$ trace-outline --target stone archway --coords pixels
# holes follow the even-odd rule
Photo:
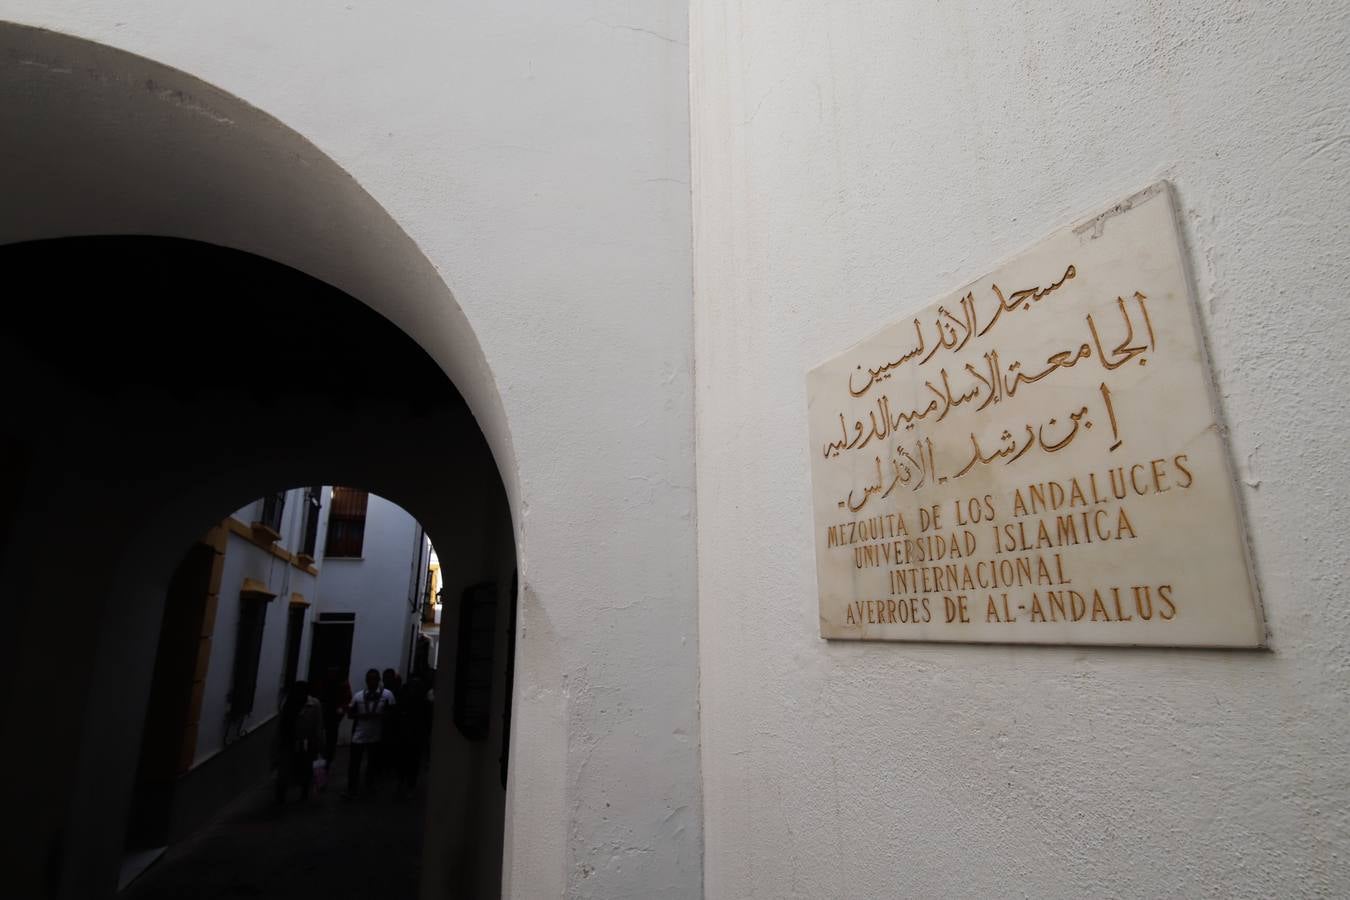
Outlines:
[[[151,3],[114,20],[92,9],[18,8],[6,15],[80,37],[0,22],[0,189],[0,243],[85,234],[146,234],[186,238],[258,254],[319,278],[378,311],[413,338],[460,390],[501,473],[520,557],[520,647],[513,714],[530,740],[512,752],[504,862],[507,891],[535,895],[586,892],[633,895],[657,883],[682,896],[698,893],[701,875],[694,437],[688,215],[686,55],[679,40],[652,42],[645,29],[604,28],[585,6],[538,4],[538,18],[488,6],[348,16],[342,8],[279,17],[264,9],[232,11],[222,20]],[[551,75],[522,90],[517,68],[539,63],[545,46]],[[643,14],[681,29],[682,14],[655,8]],[[162,65],[135,54],[171,60],[211,82]],[[312,39],[315,27],[343,36],[336,44]],[[414,40],[419,53],[399,56],[403,38]]]
[[[302,271],[360,300],[414,338],[459,389],[491,448],[514,506],[518,492],[509,431],[493,377],[469,322],[439,273],[385,209],[331,159],[297,133],[260,110],[189,75],[120,50],[44,30],[0,22],[5,101],[0,116],[6,138],[0,145],[0,244],[79,235],[155,235],[195,240],[252,253]]]
[[[167,580],[182,546],[249,498],[302,482],[365,485],[408,510],[441,545],[458,587],[486,579],[508,586],[515,557],[510,510],[490,450],[461,396],[436,364],[403,332],[351,297],[288,267],[246,253],[174,238],[86,237],[0,245],[10,302],[0,340],[8,416],[0,426],[5,541],[0,563],[10,622],[0,663],[12,684],[32,680],[49,699],[26,714],[31,739],[5,747],[7,769],[24,775],[8,783],[9,808],[27,809],[31,842],[41,851],[18,853],[6,863],[18,892],[26,896],[95,897],[113,889]],[[506,796],[498,780],[497,754],[466,744],[443,715],[436,725],[423,884],[427,896],[443,896],[449,887],[490,894],[499,883]],[[436,687],[450,696],[452,668],[442,666]]]
[[[7,200],[0,210],[0,245],[82,235],[155,235],[192,240],[254,254],[301,271],[361,301],[415,340],[459,393],[468,427],[481,434],[481,463],[496,468],[510,509],[517,506],[518,482],[509,429],[493,377],[473,330],[439,273],[391,216],[346,172],[306,139],[255,107],[189,75],[123,51],[41,29],[0,23],[4,102],[0,113],[0,187]],[[0,652],[6,660],[27,658],[18,646],[24,632],[16,627],[0,638]],[[67,817],[80,829],[81,812],[106,800],[95,784]],[[427,504],[413,490],[396,484],[382,488],[412,510]],[[162,548],[154,544],[148,524],[145,542],[130,555],[147,565]],[[97,665],[110,672],[134,656],[134,640],[120,661],[102,658]],[[439,823],[445,840],[457,840],[462,824],[452,820]],[[63,889],[67,896],[82,895],[89,883],[77,880]],[[91,778],[99,762],[87,759],[81,765]],[[425,522],[437,518],[433,510],[418,512]],[[96,866],[75,873],[98,878]],[[88,827],[83,839],[92,841],[96,829]],[[93,720],[85,728],[107,727]]]

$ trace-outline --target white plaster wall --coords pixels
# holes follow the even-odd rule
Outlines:
[[[673,897],[696,895],[701,878],[694,530],[691,310],[690,305],[686,6],[676,1],[520,0],[487,4],[278,4],[256,1],[188,7],[170,0],[131,0],[112,6],[65,0],[0,0],[0,17],[110,44],[184,70],[270,113],[333,158],[402,226],[444,278],[478,339],[488,368],[462,387],[486,427],[512,502],[520,559],[522,598],[514,715],[522,738],[512,746],[508,890],[519,896]],[[392,301],[385,311],[412,332],[444,367],[459,365],[450,350],[468,345],[463,335],[426,334],[427,323],[455,321],[455,315]],[[145,86],[166,108],[178,104],[198,128],[231,128],[161,83]],[[298,225],[329,235],[377,225],[339,220],[327,221],[321,207],[300,209]],[[258,230],[233,209],[221,232],[262,253],[247,237]],[[189,195],[180,221],[152,214],[192,235],[213,233],[195,223]],[[134,209],[99,221],[125,221],[145,231],[149,213]],[[145,137],[156,154],[178,146],[174,134]],[[487,401],[493,384],[500,392],[503,423]],[[393,294],[367,284],[370,303]],[[361,294],[360,268],[345,286]]]
[[[1346,250],[1350,161],[1350,5],[1334,2],[1243,4],[1206,0],[1173,3],[749,2],[695,0],[691,11],[702,723],[707,896],[718,898],[938,896],[1342,896],[1350,892],[1350,616],[1347,594],[1344,400],[1350,368],[1342,334],[1350,271]],[[804,374],[807,368],[1070,221],[1164,176],[1174,180],[1246,505],[1271,632],[1270,653],[833,643],[819,640],[811,537]]]
[[[314,611],[319,599],[320,578],[292,566],[285,593],[277,599],[286,605],[278,606],[280,618],[288,618],[292,593],[299,593],[305,602],[309,604],[302,624],[296,678],[302,680],[307,678],[313,630],[310,624],[314,617]],[[304,500],[306,488],[292,488],[287,492],[286,507],[283,513],[283,539],[280,545],[294,553],[298,553],[302,546],[306,510]],[[282,679],[284,675],[286,634],[283,626],[276,684],[278,705],[284,701]],[[321,556],[326,532],[325,502],[321,505],[315,544],[315,556]],[[326,488],[321,488],[323,498],[327,496]]]
[[[321,600],[314,613],[356,613],[350,676],[353,691],[361,687],[366,670],[392,668],[401,672],[410,628],[414,620],[408,606],[408,594],[420,530],[417,521],[398,505],[376,495],[369,495],[361,558],[324,557],[320,578]],[[331,503],[331,498],[325,490],[325,503]]]
[[[308,599],[315,593],[315,579],[240,536],[229,534],[227,543],[198,733],[194,766],[225,749],[227,700],[232,684],[241,590],[246,577],[264,584],[278,595],[268,604],[260,653],[253,710],[244,721],[245,730],[251,730],[276,714],[282,700],[282,679],[285,661],[288,606],[292,592],[299,592]],[[301,643],[301,677],[307,660],[307,646]],[[293,492],[287,497],[287,507],[294,499],[298,504],[298,492]],[[240,511],[250,515],[256,507],[252,503]],[[283,512],[283,528],[288,514]]]

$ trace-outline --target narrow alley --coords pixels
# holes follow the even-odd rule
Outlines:
[[[391,782],[375,788],[372,796],[344,799],[347,753],[340,749],[327,789],[301,801],[293,790],[284,805],[277,805],[270,779],[241,796],[208,825],[179,844],[172,846],[120,893],[127,900],[165,900],[188,897],[210,900],[232,898],[302,898],[403,900],[417,895],[424,820],[426,772],[417,790],[399,799]]]

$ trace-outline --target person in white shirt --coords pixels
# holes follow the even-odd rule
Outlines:
[[[347,796],[351,797],[357,794],[363,759],[366,763],[366,787],[368,791],[372,788],[376,766],[374,758],[381,740],[384,713],[395,701],[393,694],[380,686],[380,672],[372,668],[365,675],[366,688],[356,693],[351,702],[348,714],[354,721],[350,749]]]

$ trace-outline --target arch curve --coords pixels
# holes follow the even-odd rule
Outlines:
[[[0,244],[70,236],[121,234],[184,238],[255,254],[301,271],[362,301],[413,338],[442,369],[462,395],[490,446],[513,510],[518,509],[518,474],[505,412],[493,376],[473,328],[439,272],[392,216],[349,174],[301,134],[249,103],[186,73],[119,49],[30,26],[0,22],[1,84],[6,101],[0,109],[0,196]]]
[[[586,4],[542,4],[539,17],[489,6],[346,10],[190,12],[156,1],[119,12],[72,6],[17,6],[3,15],[82,37],[0,22],[0,189],[0,243],[82,235],[136,234],[186,238],[271,259],[340,289],[410,334],[462,394],[501,476],[520,566],[520,648],[512,714],[532,737],[510,757],[503,877],[510,890],[541,895],[587,891],[630,896],[652,882],[692,892],[701,878],[692,308],[690,297],[686,47],[638,32],[682,33],[683,17],[663,7],[643,12],[652,29],[600,28]],[[382,159],[394,129],[421,139]],[[619,771],[628,786],[611,808],[607,780]],[[351,169],[389,208],[374,199],[319,147]],[[479,297],[511,298],[511,304],[479,305]],[[151,60],[171,60],[200,79]],[[525,66],[540,78],[520,81]]]

